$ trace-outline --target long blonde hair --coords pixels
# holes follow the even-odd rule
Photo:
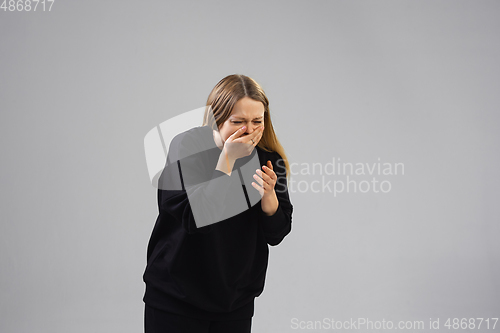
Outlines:
[[[202,126],[209,126],[217,130],[230,116],[234,106],[241,98],[248,97],[254,100],[262,102],[264,106],[264,132],[257,146],[262,149],[269,152],[277,152],[282,158],[284,162],[288,179],[290,175],[290,166],[283,147],[280,143],[273,128],[269,107],[269,102],[261,86],[254,80],[247,76],[239,74],[234,74],[226,77],[219,81],[210,94],[207,100],[205,113]],[[213,113],[213,117],[209,115],[210,106]]]

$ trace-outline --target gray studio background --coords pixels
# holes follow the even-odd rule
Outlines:
[[[500,317],[499,224],[499,113],[500,3],[496,1],[213,1],[209,2],[67,1],[55,1],[50,12],[0,12],[1,207],[0,244],[0,331],[5,333],[50,332],[143,332],[143,273],[146,262],[146,246],[157,216],[156,190],[150,185],[144,152],[144,137],[151,128],[174,116],[203,106],[213,86],[226,75],[240,72],[257,80],[268,95],[275,129],[296,172],[291,179],[307,185],[323,176],[299,174],[301,163],[330,163],[332,159],[355,163],[404,163],[404,175],[376,176],[391,182],[389,193],[340,193],[297,191],[289,194],[294,207],[292,231],[278,247],[272,247],[265,289],[256,302],[253,332],[295,332],[291,320],[308,321],[330,318],[341,320],[363,317],[375,321],[425,321],[441,319],[441,326],[447,318]]]

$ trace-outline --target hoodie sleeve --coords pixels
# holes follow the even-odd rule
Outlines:
[[[269,158],[272,163],[274,171],[278,177],[275,187],[275,190],[279,203],[277,211],[271,216],[266,215],[261,209],[262,219],[262,227],[268,244],[272,246],[278,245],[291,230],[293,206],[290,200],[288,191],[286,175],[286,170],[284,162],[280,155],[277,153],[272,153],[273,158]]]
[[[234,178],[217,169],[207,170],[208,152],[200,148],[199,140],[202,138],[189,131],[173,139],[169,149],[166,165],[160,177],[158,193],[158,202],[160,213],[167,213],[173,216],[189,234],[211,232],[212,228],[211,224],[218,222],[223,210],[227,191]]]

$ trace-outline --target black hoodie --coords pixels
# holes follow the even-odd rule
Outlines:
[[[166,163],[158,182],[158,201],[159,213],[147,248],[147,265],[143,277],[146,287],[143,301],[149,306],[172,313],[205,320],[232,320],[250,318],[254,313],[254,301],[263,291],[268,263],[269,245],[277,246],[291,230],[293,208],[288,195],[285,165],[277,152],[267,152],[257,146],[249,156],[237,160],[230,176],[215,169],[221,150],[215,145],[211,128],[207,126],[193,128],[175,137],[170,145]],[[262,211],[258,191],[250,185],[256,170],[254,161],[262,166],[271,162],[278,179],[274,188],[280,205],[274,215],[268,216]],[[246,208],[235,211],[236,203]],[[191,208],[196,203],[196,209]]]

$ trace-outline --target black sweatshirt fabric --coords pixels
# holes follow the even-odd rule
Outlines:
[[[215,144],[211,128],[207,126],[193,128],[175,137],[170,144],[166,165],[159,179],[158,198],[159,213],[148,244],[147,253],[147,264],[143,277],[146,287],[143,300],[149,306],[165,311],[194,318],[209,320],[234,320],[254,317],[254,299],[263,292],[268,263],[269,247],[278,245],[291,230],[293,206],[287,189],[286,170],[279,154],[256,147],[249,156],[236,160],[231,176],[215,169],[221,151]],[[275,190],[280,205],[274,215],[268,217],[262,210],[260,200],[252,206],[249,198],[260,197],[256,189],[250,186],[255,170],[244,167],[257,154],[261,167],[270,160],[278,177]],[[240,213],[232,216],[227,203],[239,200],[248,207]],[[198,206],[195,211],[191,206],[196,200]],[[238,196],[234,195],[236,188],[241,192]]]

